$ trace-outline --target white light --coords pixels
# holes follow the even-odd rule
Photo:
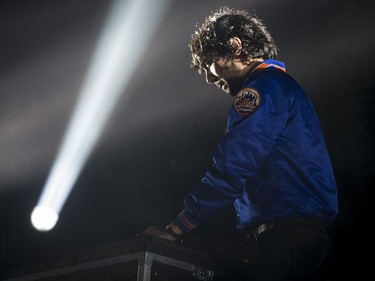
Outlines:
[[[150,2],[146,0],[134,0],[128,1],[118,0],[113,2],[111,12],[100,39],[91,65],[82,87],[81,94],[58,154],[50,173],[37,206],[47,206],[57,216],[60,212],[88,157],[97,142],[106,123],[115,106],[137,67],[144,52],[149,43],[157,23],[170,0],[159,0]]]
[[[42,231],[48,231],[52,229],[55,225],[58,219],[58,215],[55,211],[50,208],[46,206],[38,206],[33,209],[31,216],[31,220],[33,225],[37,230]]]

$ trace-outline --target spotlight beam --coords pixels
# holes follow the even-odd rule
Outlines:
[[[115,106],[125,89],[152,37],[153,32],[168,5],[171,0],[157,0],[150,2],[146,0],[118,0],[113,2],[109,16],[98,43],[93,60],[83,84],[79,98],[62,143],[38,202],[32,213],[31,219],[35,228],[41,231],[47,231],[54,228],[61,210],[92,150],[97,142]]]

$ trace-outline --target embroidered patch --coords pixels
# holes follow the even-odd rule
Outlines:
[[[253,88],[245,88],[240,91],[235,97],[234,103],[234,107],[235,111],[241,115],[246,116],[248,116],[254,112],[259,106],[261,102],[261,97],[257,90]]]

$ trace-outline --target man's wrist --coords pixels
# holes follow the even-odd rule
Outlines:
[[[183,234],[182,230],[177,226],[179,225],[177,225],[172,222],[170,224],[166,226],[165,232],[166,232],[171,235],[171,236],[175,238],[179,238]]]

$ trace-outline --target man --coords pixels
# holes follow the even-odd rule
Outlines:
[[[243,233],[255,240],[257,250],[251,267],[249,280],[320,280],[319,275],[328,251],[329,237],[327,229],[334,219],[338,210],[337,196],[335,180],[319,122],[309,99],[297,82],[286,73],[284,63],[276,61],[277,49],[273,40],[263,23],[254,15],[246,11],[224,7],[210,15],[194,34],[190,44],[192,55],[192,66],[205,76],[207,83],[214,84],[226,93],[234,97],[234,102],[228,114],[227,131],[215,151],[212,164],[197,187],[185,197],[185,209],[178,214],[176,221],[163,228],[152,226],[143,233],[173,241],[199,226],[223,215],[228,206],[234,207],[238,232]]]

